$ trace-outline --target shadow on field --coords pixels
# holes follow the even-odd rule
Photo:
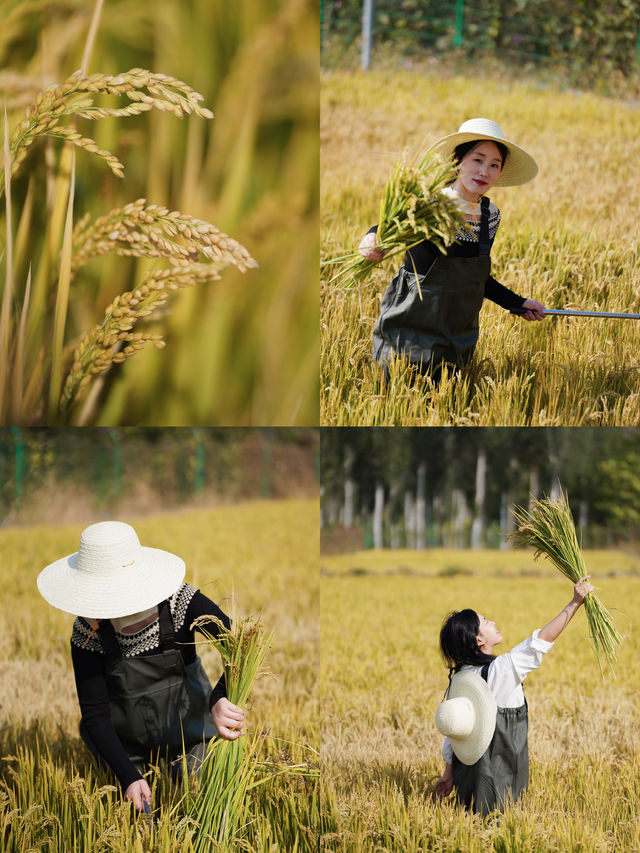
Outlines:
[[[400,762],[367,762],[361,761],[333,765],[333,775],[340,778],[340,788],[346,794],[356,794],[364,788],[375,789],[382,795],[387,794],[395,796],[400,794],[405,802],[414,797],[428,797],[430,793],[430,786],[437,774],[435,764],[408,766]]]

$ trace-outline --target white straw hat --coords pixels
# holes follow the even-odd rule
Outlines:
[[[437,729],[449,739],[455,755],[465,765],[475,764],[488,748],[495,730],[497,709],[495,698],[483,678],[471,671],[462,671],[453,675],[446,699],[438,706],[435,719]]]
[[[429,151],[437,150],[446,158],[450,158],[456,147],[462,143],[478,140],[489,140],[502,143],[508,150],[508,155],[500,176],[493,186],[510,186],[521,185],[533,179],[538,174],[538,167],[535,161],[524,149],[505,138],[502,130],[498,124],[486,118],[474,118],[466,121],[461,125],[458,132],[444,137],[430,147]]]
[[[126,616],[152,607],[175,593],[185,576],[185,563],[181,558],[163,550],[142,546],[133,527],[122,522],[110,521],[93,524],[82,532],[78,552],[58,560],[43,569],[37,579],[38,588],[43,597],[54,607],[73,614],[96,619]]]

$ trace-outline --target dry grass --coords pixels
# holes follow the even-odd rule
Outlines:
[[[571,585],[550,566],[536,565],[536,575],[508,576],[514,569],[528,572],[533,563],[531,553],[440,551],[419,554],[428,577],[383,576],[380,571],[407,560],[410,552],[375,554],[378,573],[372,576],[347,576],[343,559],[324,557],[323,566],[340,574],[321,579],[322,636],[321,675],[325,849],[338,851],[419,850],[512,851],[609,851],[638,849],[640,838],[636,817],[638,806],[640,716],[635,698],[640,685],[639,638],[632,632],[620,649],[617,681],[600,681],[583,612],[579,612],[536,672],[529,676],[524,687],[529,706],[530,786],[523,800],[498,819],[482,820],[459,811],[452,802],[433,802],[426,793],[431,779],[442,772],[442,738],[435,728],[434,714],[446,686],[446,671],[436,646],[442,620],[450,610],[469,605],[497,621],[505,638],[503,652],[552,618],[572,596]],[[624,633],[639,619],[640,578],[597,576],[629,561],[614,551],[585,556]],[[471,571],[469,575],[435,577],[447,564]],[[367,554],[349,555],[365,566]]]
[[[375,223],[386,177],[405,149],[413,152],[456,128],[464,119],[481,114],[497,120],[507,135],[531,152],[541,168],[537,179],[523,187],[493,189],[491,196],[503,214],[492,256],[494,277],[522,296],[536,298],[549,306],[637,312],[640,308],[634,272],[638,264],[638,246],[628,226],[633,217],[628,189],[628,164],[640,154],[633,107],[590,94],[563,93],[524,83],[465,77],[440,78],[431,73],[376,71],[369,73],[326,72],[323,77],[321,123],[323,257],[333,257],[356,247],[367,229]],[[420,379],[414,388],[403,362],[393,366],[389,393],[382,392],[379,374],[371,365],[371,335],[382,295],[397,265],[383,263],[366,285],[347,293],[325,282],[321,290],[322,320],[321,423],[330,425],[634,425],[640,423],[637,356],[640,328],[635,322],[549,318],[541,323],[528,323],[487,301],[481,313],[481,332],[474,363],[456,382],[449,378],[435,391]]]

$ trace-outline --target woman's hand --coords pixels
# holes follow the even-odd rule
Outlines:
[[[368,260],[375,262],[381,261],[385,254],[376,246],[376,233],[372,232],[368,232],[360,243],[359,250],[360,254]]]
[[[522,305],[522,309],[528,309],[525,313],[521,315],[526,321],[538,321],[544,319],[544,306],[538,301],[531,299],[525,299]]]
[[[453,770],[451,764],[446,764],[444,773],[437,781],[435,784],[435,792],[439,798],[446,798],[451,792],[453,788]]]
[[[594,587],[587,579],[591,577],[590,575],[582,578],[574,585],[574,592],[573,601],[578,607],[584,603],[584,600],[587,594],[594,591]]]
[[[231,740],[235,739],[242,734],[242,725],[244,721],[244,711],[224,697],[221,697],[215,704],[211,710],[212,718],[218,732],[223,738]]]
[[[151,792],[148,784],[143,778],[130,784],[125,792],[125,797],[132,801],[137,811],[143,811],[145,801],[150,807],[151,803]]]

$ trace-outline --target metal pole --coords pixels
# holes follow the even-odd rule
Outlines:
[[[363,16],[362,21],[362,37],[361,60],[361,69],[368,70],[371,64],[371,57],[374,11],[374,0],[364,0]]]
[[[24,459],[23,455],[24,447],[22,440],[21,432],[18,427],[11,427],[11,432],[14,440],[15,448],[15,499],[16,509],[20,509],[23,487],[23,483],[24,467],[23,463]]]
[[[617,312],[586,311],[565,309],[544,309],[544,316],[568,316],[601,318],[616,319],[631,319],[636,320],[640,319],[640,314]],[[521,315],[525,313],[528,309],[512,309],[510,313]]]
[[[461,47],[463,34],[463,22],[464,0],[457,0],[456,5],[455,33],[454,40],[454,47],[457,48]]]
[[[119,494],[121,485],[122,466],[121,459],[121,438],[119,428],[109,428],[109,433],[113,446],[113,486],[115,495]]]
[[[194,492],[198,494],[202,492],[204,487],[205,473],[205,450],[202,432],[199,428],[191,428],[196,441],[195,456],[194,487]]]

